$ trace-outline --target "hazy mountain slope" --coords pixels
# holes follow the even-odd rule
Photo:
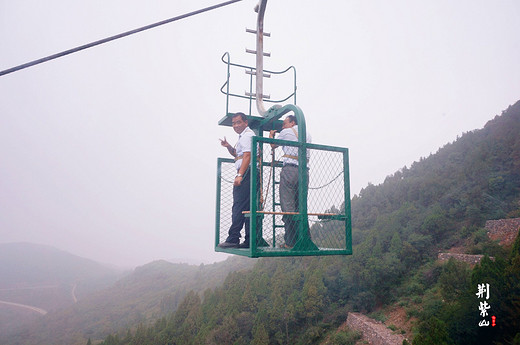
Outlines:
[[[0,301],[25,305],[35,307],[50,312],[64,308],[75,303],[75,299],[80,299],[88,294],[114,283],[122,273],[90,260],[79,257],[52,247],[28,243],[10,243],[8,244],[0,244]],[[43,317],[40,313],[18,306],[1,303],[0,308],[0,334],[5,334],[28,322],[36,320]]]
[[[192,290],[201,292],[208,288],[213,288],[221,284],[229,272],[252,267],[254,261],[243,258],[231,258],[226,261],[209,265],[196,266],[185,264],[175,264],[164,261],[156,261],[135,269],[135,271],[118,281],[110,287],[79,300],[74,306],[48,314],[37,322],[16,333],[12,332],[3,339],[9,339],[9,344],[29,344],[33,345],[54,343],[75,344],[83,344],[88,337],[99,338],[123,328],[134,326],[142,322],[149,322],[174,311],[187,292]]]
[[[47,246],[28,243],[9,243],[7,244],[0,244],[0,288],[25,287],[30,286],[61,283],[68,284],[83,280],[97,279],[106,276],[113,276],[116,271],[96,262]]]

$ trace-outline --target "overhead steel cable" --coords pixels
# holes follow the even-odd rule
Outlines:
[[[2,76],[17,71],[39,64],[83,50],[134,34],[173,22],[182,19],[205,12],[229,5],[243,0],[231,0],[222,3],[201,9],[178,16],[155,23],[132,30],[87,44],[52,55],[1,71],[0,72],[0,76]]]

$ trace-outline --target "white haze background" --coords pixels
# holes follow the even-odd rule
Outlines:
[[[245,1],[0,77],[0,242],[32,242],[50,245],[81,256],[126,267],[144,264],[156,259],[180,259],[184,261],[208,263],[224,259],[226,255],[213,252],[216,158],[228,154],[217,139],[226,136],[233,144],[237,138],[231,129],[216,125],[225,112],[225,97],[218,91],[227,76],[225,66],[219,59],[228,50],[234,63],[254,64],[254,56],[245,53],[245,48],[254,48],[254,36],[245,32],[245,27],[256,28],[255,1]],[[304,112],[314,142],[350,148],[351,190],[355,195],[369,183],[378,184],[388,175],[428,155],[466,131],[475,130],[520,98],[520,1],[320,1],[272,0],[268,2],[264,28],[273,35],[264,42],[272,57],[265,60],[265,69],[280,70],[294,64],[298,74],[298,104]],[[217,3],[209,0],[142,1],[130,0],[63,1],[0,0],[0,70]],[[284,93],[278,83],[266,80],[265,92],[274,95]],[[242,93],[248,85],[238,85],[242,77],[237,77],[237,90]]]

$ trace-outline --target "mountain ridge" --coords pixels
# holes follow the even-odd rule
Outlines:
[[[105,275],[111,275],[117,271],[93,260],[87,259],[50,246],[43,245],[26,242],[16,242],[0,244],[0,276],[2,279],[0,282],[0,288],[11,288],[21,284],[40,284],[44,285],[49,282],[56,283],[71,284],[78,280],[89,279]]]

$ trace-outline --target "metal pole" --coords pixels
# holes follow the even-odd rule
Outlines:
[[[256,98],[257,110],[262,117],[267,112],[263,104],[263,23],[267,0],[261,0],[254,10],[258,12],[257,25],[257,30],[256,35],[257,39],[256,44]]]

